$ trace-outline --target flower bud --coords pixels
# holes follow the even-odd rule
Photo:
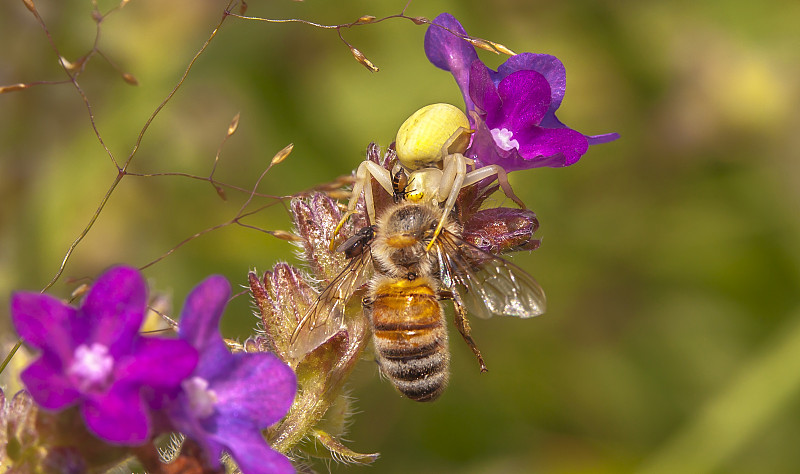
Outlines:
[[[321,327],[314,331],[299,330],[298,325],[319,300],[317,292],[309,284],[301,272],[286,263],[277,265],[260,280],[252,271],[248,276],[252,293],[260,312],[264,334],[244,343],[245,350],[268,350],[274,352],[295,370],[299,389],[291,409],[282,421],[268,430],[268,437],[277,451],[286,452],[296,447],[304,439],[312,437],[322,440],[328,456],[349,458],[357,462],[371,462],[377,455],[361,455],[348,449],[318,426],[332,405],[341,402],[343,384],[363,353],[367,340],[367,322],[357,304],[344,308],[343,320],[334,327]],[[328,205],[330,200],[323,195],[317,195],[308,202],[295,201],[296,216],[305,216],[303,235],[308,237],[305,242],[317,256],[328,248],[313,243],[321,238],[314,217],[330,218],[334,213]],[[343,411],[342,416],[346,417],[348,413]],[[314,215],[312,209],[320,211]]]
[[[304,260],[310,265],[311,273],[326,283],[331,281],[344,267],[346,263],[343,255],[330,250],[330,243],[333,237],[333,232],[342,216],[336,201],[322,194],[315,194],[308,198],[296,198],[291,201],[291,206],[297,233],[303,240],[302,244]],[[353,225],[345,225],[340,232],[345,239],[353,234]]]
[[[297,364],[292,364],[290,355],[291,351],[291,339],[300,320],[316,299],[316,292],[306,281],[303,275],[296,269],[287,264],[283,263],[275,266],[273,270],[266,272],[261,281],[253,271],[248,274],[251,291],[259,310],[265,335],[258,339],[258,345],[262,346],[264,350],[273,352],[294,368]]]
[[[492,254],[499,254],[511,251],[522,250],[533,250],[539,247],[541,240],[533,239],[533,235],[538,228],[539,224],[534,213],[526,209],[500,208],[491,208],[478,211],[465,223],[463,230],[463,239],[481,249]]]

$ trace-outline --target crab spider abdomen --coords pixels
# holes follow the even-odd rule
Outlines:
[[[423,107],[410,116],[401,126],[396,137],[396,151],[399,162],[407,169],[411,171],[429,167],[436,167],[443,159],[445,154],[458,153],[464,153],[469,143],[471,130],[467,117],[460,109],[452,105],[443,103],[437,103]],[[447,145],[447,150],[442,149]]]

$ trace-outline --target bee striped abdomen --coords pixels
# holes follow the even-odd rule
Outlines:
[[[431,401],[437,398],[447,385],[449,373],[449,353],[443,309],[437,298],[430,279],[423,277],[414,280],[383,278],[376,282],[369,311],[373,328],[373,338],[381,370],[401,393],[416,401]]]

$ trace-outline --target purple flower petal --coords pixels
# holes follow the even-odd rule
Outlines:
[[[472,110],[474,107],[468,93],[469,89],[469,73],[471,65],[478,57],[473,46],[456,34],[466,35],[464,28],[450,13],[442,13],[433,20],[432,25],[428,27],[425,35],[424,46],[425,52],[429,60],[436,66],[452,73],[463,94],[467,110]]]
[[[188,342],[201,353],[196,372],[208,381],[228,372],[233,361],[233,357],[219,332],[219,323],[230,296],[230,285],[224,277],[215,275],[206,279],[194,288],[187,297],[181,315],[178,334],[180,338]]]
[[[81,407],[81,411],[87,426],[94,434],[103,439],[112,443],[124,445],[139,445],[148,439],[150,430],[147,408],[139,392],[139,386],[123,383],[117,383],[105,394],[92,396],[86,400]]]
[[[476,167],[480,168],[484,166],[496,164],[501,166],[507,171],[513,171],[519,169],[526,169],[526,162],[518,155],[517,150],[506,151],[501,149],[497,146],[491,133],[485,122],[471,113],[475,125],[473,126],[475,130],[470,147],[467,151],[467,155],[475,160]],[[519,167],[511,166],[512,154],[515,154],[520,159],[523,166]]]
[[[240,420],[232,419],[227,419],[219,432],[219,436],[226,440],[231,454],[243,473],[250,474],[290,474],[296,472],[288,458],[282,454],[272,450],[258,431],[250,430],[243,426]]]
[[[235,365],[224,379],[217,379],[212,382],[214,390],[219,398],[217,407],[221,418],[240,418],[244,416],[252,420],[257,427],[263,429],[280,420],[286,413],[293,402],[297,386],[296,376],[290,368],[272,353],[242,353],[232,355],[237,358]]]
[[[532,146],[522,146],[522,140],[520,148],[526,148],[528,155],[523,156],[518,149],[504,150],[497,146],[490,131],[482,121],[478,120],[471,147],[467,153],[470,157],[476,160],[476,165],[481,166],[496,164],[502,166],[507,172],[540,167],[562,167],[575,162],[568,162],[568,157],[559,152],[543,154],[553,150],[544,146],[540,149],[527,149]],[[575,133],[562,138],[574,139],[574,143],[566,139],[566,147],[574,146],[585,140],[582,135],[569,129],[536,129],[547,133],[561,130]],[[523,131],[518,134],[522,139],[537,139],[536,132]],[[542,144],[533,143],[532,145],[548,145],[546,143]],[[572,160],[575,156],[570,154]]]
[[[500,65],[494,78],[495,84],[499,84],[501,80],[515,72],[528,70],[537,72],[543,75],[549,84],[551,96],[550,105],[547,116],[554,116],[555,111],[559,108],[564,97],[566,86],[566,72],[563,64],[559,59],[554,56],[547,54],[522,53],[517,55],[511,56],[507,61]],[[544,123],[541,126],[550,127],[555,127],[552,125]]]
[[[550,104],[550,88],[544,76],[534,71],[519,71],[506,77],[499,83],[497,91],[502,102],[502,108],[498,111],[487,112],[486,124],[491,128],[502,126],[514,132],[514,138],[522,144],[521,137],[517,136],[518,132],[528,128],[538,126],[547,111]],[[492,112],[501,115],[490,120]]]
[[[207,278],[194,288],[187,297],[182,311],[180,320],[179,337],[201,351],[210,346],[225,346],[224,342],[219,333],[219,323],[224,310],[230,296],[230,285],[226,279],[219,275],[214,275]]]
[[[617,133],[608,133],[606,134],[596,135],[590,136],[586,136],[589,145],[594,145],[608,143],[615,140],[619,139],[620,135]]]
[[[495,85],[492,80],[491,72],[480,60],[476,60],[471,64],[469,86],[469,95],[480,113],[486,113],[490,111],[496,112],[502,108],[502,102],[498,93]],[[472,114],[470,113],[470,120],[473,121]]]
[[[71,340],[70,322],[75,316],[76,310],[50,295],[28,292],[17,292],[12,295],[11,304],[11,317],[18,334],[27,343],[37,348],[55,352],[62,360],[72,357],[73,347]]]
[[[578,132],[567,128],[561,129],[548,129],[537,127],[532,127],[517,134],[520,145],[519,153],[524,158],[528,160],[540,157],[550,157],[559,154],[564,155],[565,161],[561,166],[568,166],[578,161],[588,148],[588,142],[584,136]]]
[[[115,378],[129,383],[146,384],[149,390],[157,392],[166,389],[177,389],[181,381],[190,375],[197,365],[198,353],[190,344],[183,340],[149,337],[140,337],[133,347],[131,353],[120,360],[115,368]]]
[[[75,387],[60,365],[60,361],[55,361],[43,355],[27,367],[20,376],[31,396],[41,407],[50,410],[60,410],[79,401],[81,394]]]
[[[101,275],[91,288],[82,305],[76,319],[81,319],[80,323],[84,324],[93,334],[91,340],[104,345],[108,347],[111,354],[115,357],[128,351],[129,345],[137,334],[142,323],[146,307],[146,288],[144,280],[138,270],[130,267],[114,267]]]
[[[202,419],[200,419],[192,413],[190,406],[190,402],[184,391],[176,401],[168,407],[166,413],[173,428],[199,444],[207,459],[210,467],[215,468],[220,466],[220,459],[225,448],[224,444],[215,436],[217,429],[217,417],[213,415]]]

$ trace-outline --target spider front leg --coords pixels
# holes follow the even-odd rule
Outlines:
[[[526,207],[519,197],[514,193],[508,180],[507,172],[501,167],[497,165],[487,165],[467,173],[463,181],[462,186],[468,186],[490,177],[496,177],[497,181],[507,197],[513,200],[520,208],[525,209]]]
[[[458,153],[445,156],[443,161],[444,167],[441,180],[437,189],[438,203],[446,198],[443,215],[435,230],[433,238],[426,248],[426,252],[431,249],[442,228],[447,217],[453,208],[461,189],[490,177],[495,177],[506,195],[522,208],[527,208],[519,197],[514,193],[508,180],[507,173],[503,168],[497,165],[488,165],[469,172],[466,171],[467,163],[474,164],[473,160],[469,159]]]
[[[448,155],[461,154],[466,151],[471,140],[471,136],[475,131],[464,127],[458,127],[450,137],[445,142],[442,147],[441,155],[443,162]],[[466,159],[471,162],[472,160]]]
[[[373,161],[366,160],[361,162],[356,172],[355,180],[347,210],[335,228],[331,239],[330,246],[331,252],[335,247],[334,243],[336,237],[346,221],[354,213],[359,198],[362,192],[364,193],[365,202],[369,224],[375,224],[375,213],[372,190],[372,178],[375,178],[380,185],[388,194],[393,195],[394,191],[390,172]]]
[[[436,191],[436,202],[445,202],[443,210],[443,214],[435,230],[433,237],[426,248],[426,252],[431,249],[442,229],[445,222],[453,208],[461,188],[464,186],[464,181],[467,174],[467,163],[468,159],[459,153],[454,153],[444,157],[443,164],[442,176]]]

